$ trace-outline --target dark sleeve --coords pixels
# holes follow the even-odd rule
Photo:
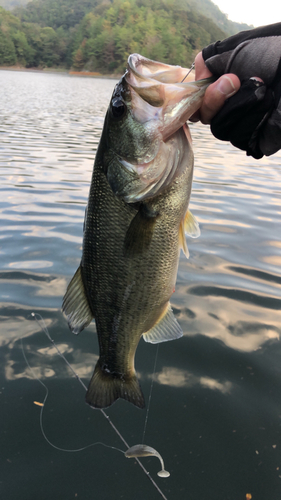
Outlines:
[[[234,73],[241,79],[241,89],[231,98],[227,101],[222,109],[212,121],[211,128],[215,136],[224,140],[228,140],[241,149],[246,150],[247,154],[259,159],[264,155],[270,155],[281,149],[281,23],[260,27],[252,30],[241,32],[222,41],[217,42],[206,47],[202,52],[205,63],[209,70],[217,77],[227,73]],[[264,86],[252,81],[250,77],[258,77],[263,80]]]
[[[220,76],[226,73],[235,73],[241,80],[256,76],[260,77],[267,85],[271,84],[276,76],[276,73],[279,67],[281,52],[281,23],[275,24],[241,32],[222,41],[219,41],[206,47],[202,52],[205,63],[209,70],[216,76]]]

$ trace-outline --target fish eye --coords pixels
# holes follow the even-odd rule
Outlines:
[[[120,98],[116,98],[112,100],[112,104],[111,107],[112,113],[115,118],[122,118],[124,115],[126,111],[126,106],[123,101]]]

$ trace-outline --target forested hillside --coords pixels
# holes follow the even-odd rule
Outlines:
[[[18,7],[11,12],[0,7],[0,65],[13,65],[17,64],[28,67],[56,66],[103,73],[124,72],[128,55],[133,52],[138,52],[150,58],[173,64],[190,65],[196,52],[211,42],[225,37],[230,32],[225,32],[212,20],[191,9],[193,0],[34,0],[25,7]],[[202,2],[209,2],[220,12],[218,8],[208,0],[195,0]]]

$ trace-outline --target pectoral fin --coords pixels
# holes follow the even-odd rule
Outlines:
[[[93,314],[89,305],[84,286],[83,282],[81,269],[81,265],[80,265],[73,277],[67,288],[67,290],[63,300],[62,310],[66,315],[68,319],[68,324],[73,333],[77,334],[81,332],[83,329],[89,325],[93,318]]]
[[[127,232],[124,243],[124,255],[127,257],[133,257],[136,255],[140,255],[149,248],[153,233],[156,221],[159,214],[156,213],[145,204],[141,204],[140,208],[135,216],[132,220],[128,229]]]
[[[174,315],[171,306],[169,301],[164,313],[152,329],[142,335],[146,342],[153,343],[159,343],[163,342],[177,339],[182,337],[183,333],[181,328],[176,319]]]

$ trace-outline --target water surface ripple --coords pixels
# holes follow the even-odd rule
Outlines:
[[[99,441],[121,448],[122,444],[99,412],[84,405],[84,392],[31,316],[32,311],[42,314],[51,335],[81,378],[88,383],[98,355],[98,348],[94,323],[78,337],[72,335],[61,312],[61,303],[67,284],[80,262],[84,214],[95,155],[105,114],[115,81],[26,72],[0,71],[1,100],[0,191],[0,306],[1,406],[2,410],[1,445],[3,462],[1,483],[2,497],[11,500],[54,500],[81,498],[152,500],[160,497],[134,461],[126,461],[118,451],[98,446],[73,454],[56,451],[43,440],[39,425],[40,408],[32,402],[44,400],[44,390],[33,377],[23,357],[20,338],[31,366],[48,387],[50,395],[44,408],[43,421],[46,434],[55,445],[71,449]],[[145,442],[160,452],[172,477],[162,481],[157,479],[158,461],[149,457],[143,462],[169,499],[244,500],[249,492],[254,500],[281,500],[281,347],[280,340],[281,272],[281,153],[257,161],[212,137],[207,126],[191,124],[195,156],[194,181],[190,208],[200,223],[201,238],[189,242],[190,257],[188,261],[181,255],[176,290],[171,304],[184,332],[181,340],[160,345]],[[141,442],[145,413],[120,400],[107,411],[130,445]],[[147,402],[157,347],[140,342],[136,357],[136,366]]]

